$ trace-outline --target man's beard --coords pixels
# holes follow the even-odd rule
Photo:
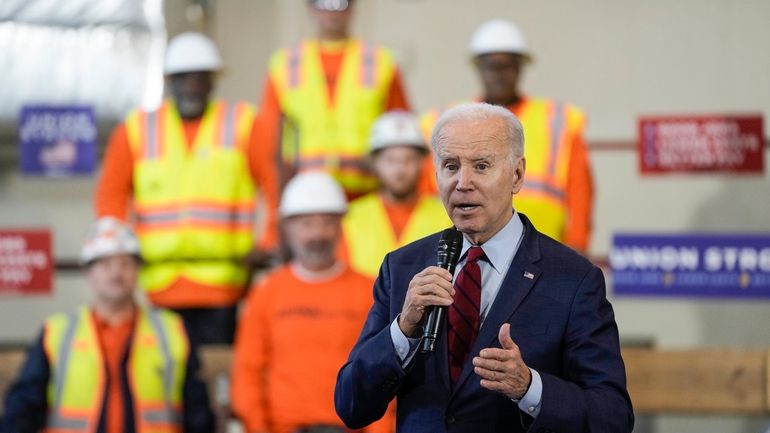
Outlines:
[[[416,178],[408,182],[401,182],[397,185],[394,186],[397,188],[387,188],[388,192],[391,196],[397,200],[401,201],[405,200],[409,198],[414,194],[418,180],[418,177],[414,177]]]
[[[306,243],[294,251],[296,259],[307,266],[314,267],[331,265],[334,263],[335,253],[335,242],[330,240],[314,240]]]
[[[201,117],[206,107],[206,103],[205,98],[191,97],[183,97],[185,98],[180,98],[176,101],[178,110],[182,118],[188,119]]]

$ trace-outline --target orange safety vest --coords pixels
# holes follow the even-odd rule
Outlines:
[[[207,285],[242,290],[247,280],[247,271],[241,260],[254,246],[255,190],[249,169],[246,149],[254,115],[253,107],[242,103],[231,105],[212,101],[205,110],[193,145],[188,149],[180,117],[173,102],[166,101],[159,110],[152,112],[134,111],[126,120],[129,141],[134,157],[134,191],[137,233],[141,244],[141,252],[146,264],[140,272],[140,285],[149,292],[163,290],[181,277]]]
[[[513,199],[514,208],[528,216],[533,222],[539,231],[559,241],[563,240],[568,217],[567,200],[567,188],[569,167],[573,142],[582,135],[586,120],[584,114],[574,106],[542,98],[527,98],[520,103],[514,113],[521,121],[524,131],[524,155],[526,159],[526,170],[523,188]],[[423,133],[429,136],[441,113],[437,110],[431,110],[423,115],[421,121]]]
[[[322,66],[318,40],[306,40],[297,46],[280,50],[271,58],[269,70],[270,78],[275,87],[283,117],[280,152],[286,169],[290,174],[313,169],[323,169],[337,179],[349,195],[359,196],[376,189],[378,182],[368,166],[367,159],[369,148],[368,138],[372,124],[385,109],[389,90],[396,68],[395,62],[390,52],[383,47],[370,45],[359,40],[350,40],[345,44],[343,60],[335,88],[334,105],[330,103],[325,75]]]
[[[77,313],[55,315],[46,320],[43,343],[50,368],[50,380],[47,396],[49,410],[46,431],[50,433],[95,432],[98,427],[105,392],[104,361],[97,335],[96,326],[88,307],[82,307]],[[136,429],[137,433],[174,433],[182,431],[182,415],[183,389],[189,350],[189,345],[181,318],[174,313],[164,310],[140,308],[137,317],[126,368],[130,391],[134,402]]]

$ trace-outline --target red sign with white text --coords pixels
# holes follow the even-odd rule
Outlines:
[[[763,119],[761,115],[714,115],[712,116],[688,116],[640,117],[638,124],[638,147],[640,171],[645,174],[671,172],[725,172],[764,173],[764,151],[765,143],[763,127]]]
[[[51,294],[53,285],[52,239],[50,230],[20,230],[0,229],[0,295],[16,294],[25,295],[42,295]]]

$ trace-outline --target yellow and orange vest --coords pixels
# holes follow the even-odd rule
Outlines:
[[[55,315],[46,320],[43,343],[50,370],[50,378],[47,395],[49,413],[46,430],[51,433],[82,432],[96,432],[106,391],[105,364],[100,347],[95,323],[88,307],[82,307],[77,313]],[[175,314],[164,310],[139,308],[127,360],[126,371],[135,410],[136,433],[173,433],[182,431],[183,386],[186,374],[186,365],[190,349],[181,318]]]
[[[241,290],[247,282],[247,272],[242,260],[254,245],[255,189],[249,170],[246,148],[255,110],[244,103],[230,105],[220,101],[210,102],[203,115],[194,143],[188,147],[180,117],[174,104],[167,101],[155,112],[135,111],[128,116],[126,123],[129,141],[134,159],[134,202],[137,232],[145,265],[140,272],[140,285],[149,292],[162,290],[181,277],[204,284]]]
[[[320,55],[319,44],[317,40],[307,40],[294,47],[283,49],[274,54],[270,61],[269,71],[270,77],[275,86],[283,118],[280,150],[284,164],[292,172],[319,169],[327,171],[340,183],[349,195],[359,196],[376,189],[378,182],[368,166],[367,159],[370,129],[375,119],[384,112],[391,83],[396,70],[395,62],[390,52],[384,48],[353,39],[346,42],[343,60],[334,91],[333,106],[330,101]]]
[[[425,195],[420,198],[411,215],[401,235],[397,238],[390,223],[387,212],[378,193],[371,193],[352,202],[347,213],[343,219],[344,238],[347,246],[350,265],[357,272],[372,277],[377,277],[380,266],[386,254],[404,245],[452,226],[451,222],[441,201],[433,196]]]

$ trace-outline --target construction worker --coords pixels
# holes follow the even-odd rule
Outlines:
[[[531,54],[523,34],[516,25],[508,21],[497,19],[485,22],[474,32],[470,44],[470,51],[485,93],[477,100],[509,108],[521,121],[525,135],[525,151],[527,178],[521,191],[514,199],[516,209],[527,215],[539,231],[581,252],[587,252],[591,231],[593,188],[591,170],[583,135],[586,122],[584,114],[575,106],[550,99],[530,97],[521,92],[519,85],[523,67],[531,61]],[[440,112],[433,110],[424,115],[422,121],[424,131],[429,134]]]
[[[293,433],[301,429],[320,425],[344,427],[335,412],[333,398],[336,374],[356,340],[360,328],[372,303],[372,280],[351,270],[344,262],[338,259],[337,246],[341,239],[341,220],[347,207],[343,190],[328,174],[321,172],[306,172],[293,178],[285,187],[279,210],[283,232],[293,258],[289,263],[274,270],[250,292],[238,326],[232,373],[232,399],[234,413],[243,422],[246,433]]]
[[[349,261],[353,269],[372,278],[377,276],[381,262],[387,253],[416,240],[446,228],[452,225],[440,200],[435,195],[420,193],[417,189],[424,161],[429,150],[421,132],[418,120],[413,114],[402,111],[393,111],[382,115],[373,126],[370,141],[370,155],[372,166],[381,186],[377,192],[371,193],[352,202],[349,210],[343,221],[343,226]]]
[[[0,432],[36,433],[42,430],[114,433],[135,432],[211,432],[214,426],[205,384],[198,379],[198,362],[195,350],[188,339],[181,318],[173,312],[136,305],[134,295],[139,267],[139,243],[130,228],[112,217],[98,219],[88,236],[80,254],[94,300],[71,314],[57,314],[47,319],[37,343],[31,348],[17,381],[7,394],[4,418],[0,424]]]
[[[242,296],[252,268],[268,257],[260,252],[277,245],[277,228],[274,215],[278,197],[275,169],[252,145],[251,135],[255,109],[244,103],[231,104],[209,98],[217,75],[223,65],[218,50],[212,41],[201,33],[188,32],[173,38],[166,51],[164,67],[172,97],[154,111],[135,110],[113,133],[105,153],[102,175],[97,187],[95,204],[97,216],[112,216],[125,221],[134,220],[146,264],[140,275],[140,284],[155,305],[173,309],[181,314],[193,339],[203,344],[231,344],[234,336],[237,303]],[[264,196],[267,230],[254,248],[256,185]]]
[[[271,58],[259,114],[261,126],[259,134],[264,147],[273,148],[271,160],[281,168],[281,186],[295,174],[306,170],[323,169],[332,175],[343,187],[349,199],[357,197],[377,189],[377,181],[366,163],[368,148],[367,138],[374,120],[383,112],[395,109],[408,109],[400,74],[390,51],[381,46],[368,43],[350,36],[349,29],[355,3],[353,0],[309,0],[309,8],[317,29],[316,37],[305,40],[295,46],[279,50]]]

